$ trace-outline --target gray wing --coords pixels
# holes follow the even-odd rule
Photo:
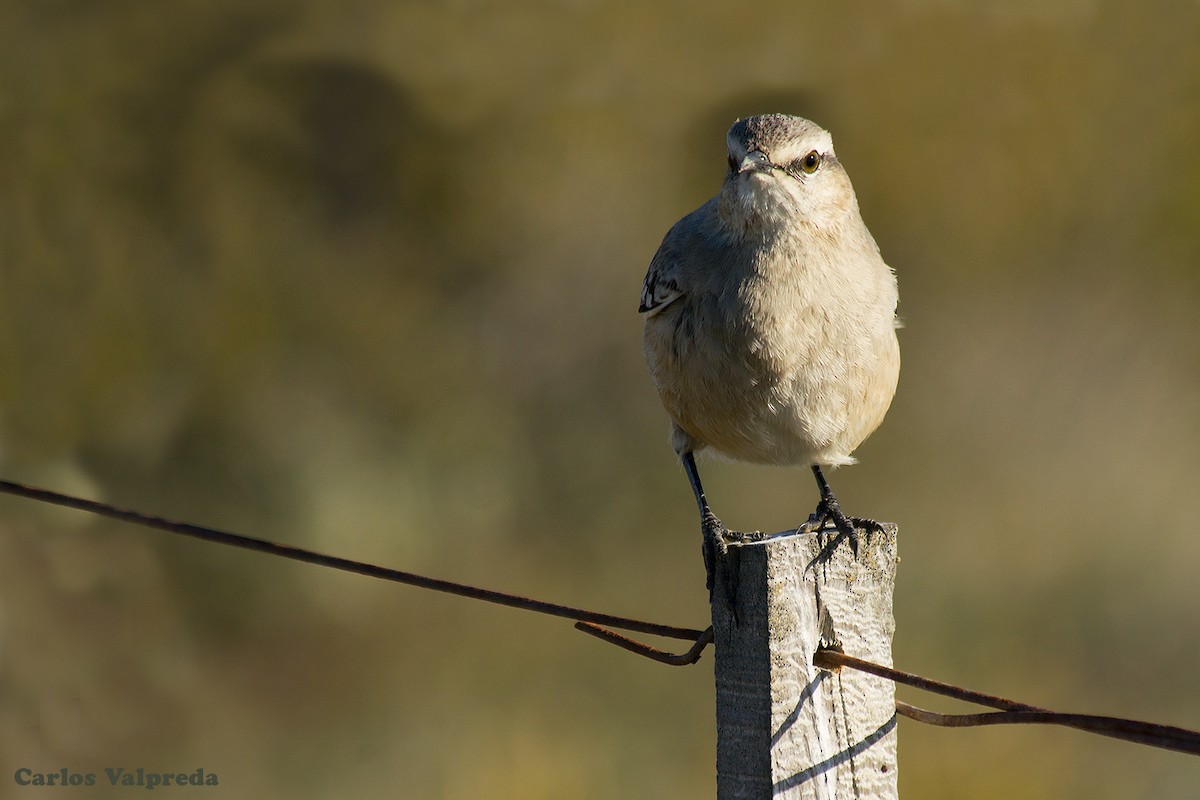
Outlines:
[[[653,316],[678,299],[683,293],[677,281],[678,265],[677,254],[664,242],[652,260],[643,284],[639,312]]]
[[[653,316],[677,300],[685,294],[683,267],[687,254],[687,247],[699,218],[705,207],[700,208],[678,221],[666,235],[651,262],[643,284],[639,312]]]

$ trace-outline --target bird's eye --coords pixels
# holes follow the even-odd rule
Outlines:
[[[730,172],[736,172],[737,170],[738,164],[733,155],[731,154],[727,156],[727,160]]]
[[[815,150],[808,153],[801,161],[801,168],[805,173],[810,174],[814,173],[820,165],[821,161],[820,154]]]

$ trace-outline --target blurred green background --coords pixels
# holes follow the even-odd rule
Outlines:
[[[736,117],[771,110],[807,115],[832,131],[870,227],[900,279],[904,373],[889,419],[833,482],[847,510],[900,524],[896,657],[898,666],[1036,704],[1200,726],[1200,6],[1196,2],[810,3],[467,2],[42,0],[0,9],[0,471],[5,477],[413,571],[674,624],[703,627],[707,612],[693,499],[666,443],[667,423],[642,365],[637,299],[646,265],[669,225],[719,188],[726,128]],[[26,796],[10,777],[17,767],[100,772],[105,766],[216,772],[229,798],[666,798],[714,796],[712,654],[690,669],[664,668],[575,633],[568,623],[199,543],[8,498],[0,500],[0,797]],[[900,723],[900,796],[928,798],[1195,798],[1200,789],[1197,760],[1069,731],[1015,727],[950,731]],[[780,530],[803,520],[818,499],[807,471],[711,462],[703,467],[714,506],[734,528]],[[902,691],[905,700],[946,709],[941,701]]]

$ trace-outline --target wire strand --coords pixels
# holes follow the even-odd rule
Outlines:
[[[978,692],[863,660],[831,649],[817,650],[813,660],[815,666],[836,671],[844,666],[929,692],[1002,710],[983,713],[950,715],[929,711],[900,701],[896,702],[897,714],[928,724],[946,727],[966,727],[1005,724],[1047,724],[1068,727],[1109,737],[1193,755],[1200,755],[1200,732],[1177,727],[1120,718],[1087,714],[1062,713]]]
[[[174,521],[141,512],[9,481],[0,480],[0,492],[86,512],[172,533],[380,579],[554,616],[654,635],[694,641],[704,634],[701,630],[664,625],[562,605],[388,568],[185,522]]]
[[[1200,755],[1200,734],[1186,729],[1126,719],[1096,715],[1064,713],[1049,711],[997,711],[973,714],[950,715],[929,711],[897,700],[897,713],[920,722],[941,727],[965,727],[1007,724],[1046,724],[1067,727],[1113,738],[1193,755]]]

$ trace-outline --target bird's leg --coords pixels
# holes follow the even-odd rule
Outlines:
[[[692,452],[688,450],[680,457],[697,502],[701,516],[702,540],[702,553],[706,571],[706,584],[711,602],[716,579],[716,571],[723,565],[728,554],[728,544],[734,537],[732,533],[710,509],[701,482]],[[736,588],[733,581],[726,579],[725,584],[731,595]],[[729,604],[734,607],[732,595]]]
[[[827,521],[832,521],[839,531],[849,534],[858,527],[873,531],[882,531],[882,525],[873,519],[852,517],[845,515],[819,465],[813,464],[812,469],[820,491],[821,498],[815,511],[803,528],[809,531],[816,531],[821,529]]]

